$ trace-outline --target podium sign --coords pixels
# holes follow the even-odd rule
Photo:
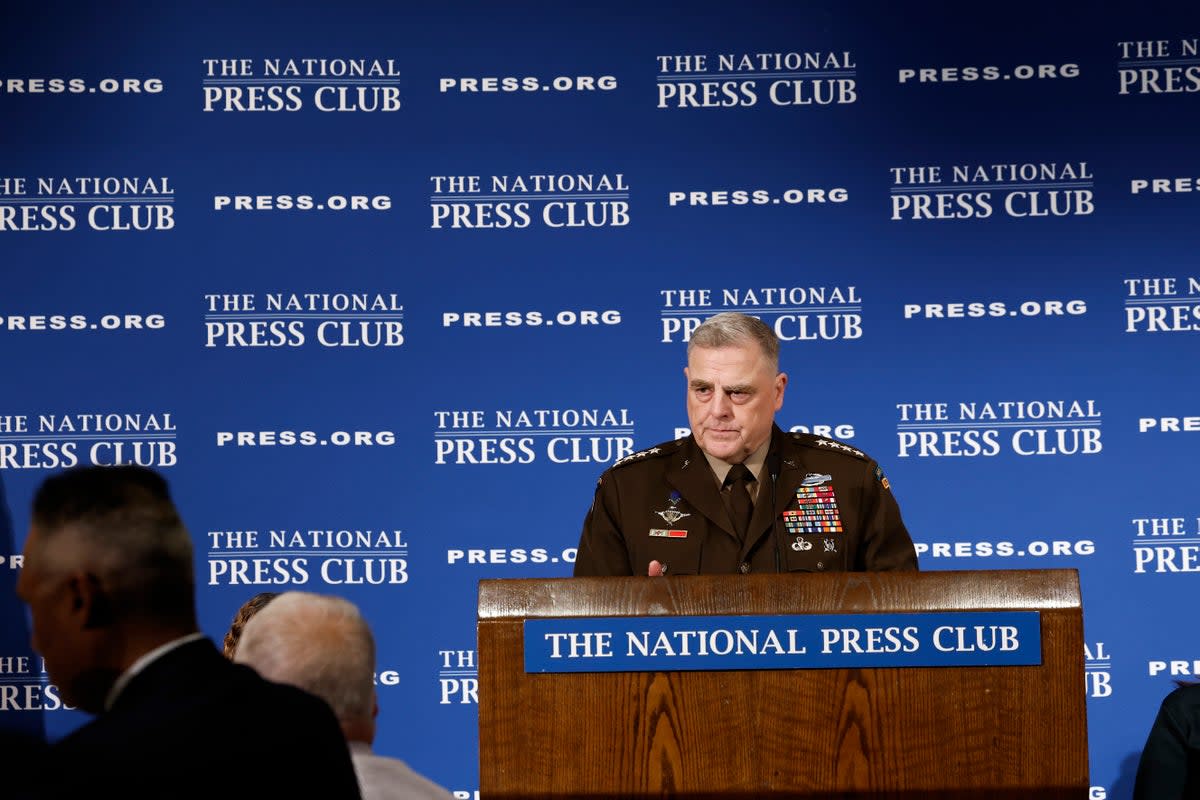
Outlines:
[[[749,616],[630,617],[530,620],[525,623],[525,668],[527,672],[596,672],[864,667],[1037,665],[1041,662],[1039,613],[1035,612]]]

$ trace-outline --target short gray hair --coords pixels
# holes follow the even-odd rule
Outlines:
[[[38,543],[30,554],[40,570],[52,575],[79,570],[91,571],[104,583],[116,619],[185,626],[195,624],[192,540],[177,511],[164,477],[146,468],[130,465],[107,467],[91,466],[77,467],[47,478],[38,489],[33,502],[32,523],[38,533]]]
[[[375,641],[369,626],[355,605],[344,598],[289,590],[279,595],[252,617],[245,627],[233,660],[252,667],[268,680],[296,686],[324,700],[342,721],[372,720],[375,706],[374,672],[375,666]]]
[[[688,343],[687,354],[690,360],[693,348],[712,349],[733,346],[758,345],[761,351],[768,359],[774,372],[779,371],[779,339],[768,325],[758,318],[737,312],[724,312],[711,317],[693,331]]]

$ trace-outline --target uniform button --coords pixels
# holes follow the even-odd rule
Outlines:
[[[818,562],[817,565],[817,569],[820,570],[824,570],[825,566],[823,562]]]
[[[741,574],[746,574],[750,572],[750,565],[746,562],[742,562],[738,568]]]

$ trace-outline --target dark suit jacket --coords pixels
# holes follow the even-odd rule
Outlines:
[[[1175,690],[1163,700],[1146,742],[1138,767],[1133,795],[1134,800],[1193,800],[1200,797],[1200,685],[1188,685]]]
[[[182,645],[156,660],[129,682],[111,709],[52,746],[34,784],[33,797],[210,798],[360,798],[347,745],[333,713],[324,702],[296,688],[267,682],[247,667],[231,663],[206,639]]]
[[[746,540],[739,539],[704,455],[691,436],[633,454],[607,470],[601,478],[592,508],[586,518],[574,568],[575,576],[614,575],[645,575],[651,559],[667,564],[667,575],[764,572],[916,570],[916,553],[886,479],[876,463],[861,451],[837,441],[799,433],[785,433],[775,426]]]

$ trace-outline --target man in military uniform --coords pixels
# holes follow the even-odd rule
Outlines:
[[[603,473],[583,529],[574,570],[575,576],[706,574],[768,572],[917,570],[915,550],[881,468],[863,452],[840,442],[806,434],[784,433],[773,421],[782,404],[788,377],[778,369],[779,342],[771,328],[752,316],[722,312],[698,327],[688,342],[687,409],[692,435],[629,455]]]

